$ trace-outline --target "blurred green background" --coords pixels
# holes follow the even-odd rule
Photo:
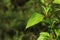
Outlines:
[[[38,37],[40,32],[43,31],[47,31],[48,28],[46,27],[50,24],[42,25],[40,24],[42,23],[40,23],[36,25],[34,25],[35,27],[30,28],[26,30],[25,29],[27,22],[31,15],[36,12],[41,13],[42,13],[41,5],[40,0],[26,0],[28,1],[24,0],[20,1],[21,0],[0,0],[0,40],[37,40]],[[53,4],[54,7],[51,8],[57,8],[56,7],[60,8],[60,4],[58,7],[55,3],[55,7]],[[57,16],[59,17],[56,17],[60,19],[60,16],[58,13]],[[56,15],[57,14],[53,14],[52,17],[55,17]],[[51,10],[52,14],[54,11],[52,12]],[[60,11],[58,12],[59,13],[60,13]],[[53,10],[55,9],[51,9]],[[42,3],[42,5],[43,5],[43,4]],[[44,6],[45,6],[45,5],[44,4]],[[59,25],[60,27],[60,24]],[[40,26],[42,27],[39,27]]]
[[[28,20],[31,15],[35,12],[40,12],[40,5],[39,0],[29,0],[29,1],[24,3],[23,5],[23,2],[24,0],[21,2],[22,4],[17,3],[19,2],[15,2],[19,0],[12,0],[14,1],[10,0],[0,0],[0,40],[36,40],[37,37],[36,34],[33,33],[36,32],[36,28],[29,29],[25,30],[27,20]],[[18,4],[19,4],[19,5],[18,6]],[[22,5],[24,6],[21,6]],[[16,6],[16,7],[15,8],[15,6]],[[37,30],[38,30],[38,29],[37,28]]]

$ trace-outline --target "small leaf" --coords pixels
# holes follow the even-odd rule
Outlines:
[[[56,29],[54,30],[56,35],[59,36],[60,36],[60,29]]]
[[[55,12],[60,11],[60,8],[56,8],[55,11]]]
[[[53,3],[58,4],[60,4],[60,0],[54,0]]]
[[[43,9],[45,13],[46,16],[48,12],[49,12],[50,8],[50,6],[52,5],[47,6],[49,7],[42,6]]]
[[[30,18],[28,21],[26,28],[28,28],[42,21],[44,17],[43,15],[38,13],[34,13]]]
[[[40,35],[37,40],[49,40],[49,36],[50,36],[48,32],[41,32]]]
[[[42,0],[41,1],[44,5],[44,0]]]

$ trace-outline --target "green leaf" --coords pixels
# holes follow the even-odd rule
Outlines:
[[[44,0],[42,0],[41,1],[44,5]]]
[[[53,3],[58,4],[60,4],[60,0],[54,0]]]
[[[41,32],[40,35],[37,40],[49,40],[49,38],[50,36],[48,32]]]
[[[60,11],[60,8],[56,8],[54,12]]]
[[[42,21],[44,17],[43,15],[38,13],[34,13],[30,18],[27,23],[27,24],[26,28],[28,28]]]
[[[57,36],[59,36],[60,34],[60,29],[56,29],[54,30]]]
[[[46,15],[50,9],[50,6],[52,5],[47,6],[49,7],[42,6],[42,7],[44,11]]]

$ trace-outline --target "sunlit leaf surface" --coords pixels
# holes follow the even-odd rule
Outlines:
[[[38,13],[34,13],[30,18],[28,21],[26,28],[28,28],[42,21],[44,17],[43,15]]]

